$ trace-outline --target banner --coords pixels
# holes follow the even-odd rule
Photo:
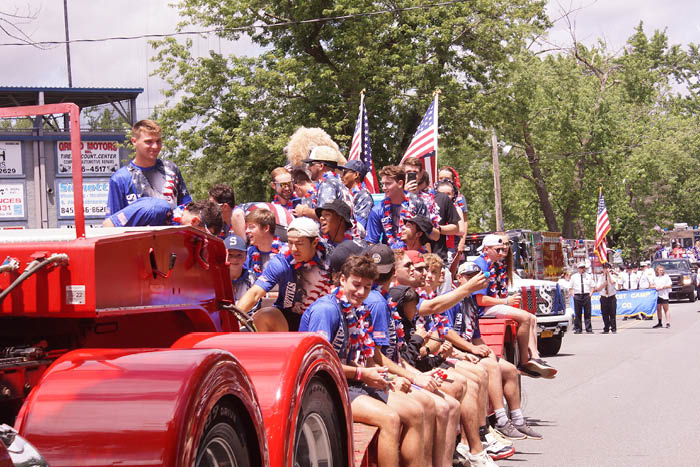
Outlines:
[[[617,309],[616,314],[619,316],[634,316],[638,315],[649,316],[655,316],[657,300],[658,295],[656,289],[640,289],[642,290],[619,291],[616,293],[617,301]],[[594,293],[591,298],[591,312],[592,316],[601,316],[600,299],[600,293]],[[573,296],[570,301],[573,309]]]
[[[12,219],[23,218],[25,217],[24,196],[24,183],[9,183],[5,182],[0,184],[0,219]]]
[[[85,217],[98,218],[104,218],[105,216],[108,194],[109,184],[109,180],[96,180],[92,181],[83,181],[83,193],[84,213]],[[74,218],[74,210],[73,187],[72,182],[57,180],[58,210],[58,215],[59,219]]]
[[[21,175],[22,173],[21,142],[0,141],[0,175]]]
[[[119,169],[119,141],[81,141],[82,171],[84,175],[110,175]],[[72,174],[72,162],[71,143],[67,141],[59,141],[57,144],[57,171],[59,175]]]

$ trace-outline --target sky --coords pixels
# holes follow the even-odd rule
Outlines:
[[[573,11],[570,18],[580,42],[591,44],[603,37],[612,52],[620,49],[641,19],[649,36],[656,29],[666,30],[671,43],[700,43],[700,0],[548,0],[547,12],[553,20],[561,16],[561,11]],[[71,44],[71,52],[73,87],[109,87],[144,88],[144,92],[137,100],[137,118],[146,118],[154,106],[164,101],[161,92],[165,84],[158,78],[150,76],[155,66],[150,60],[154,54],[146,39]],[[180,19],[176,9],[168,5],[175,0],[67,0],[70,39],[81,39],[168,33],[173,32]],[[59,87],[68,85],[65,46],[57,46],[42,50],[26,46],[19,47],[1,44],[17,42],[0,31],[0,86],[44,86]],[[65,39],[63,0],[0,0],[0,12],[25,14],[29,11],[37,18],[19,26],[35,41]],[[213,37],[193,39],[195,55],[204,55],[209,49],[243,55],[255,54],[259,50],[246,39],[233,43]],[[548,41],[563,46],[572,43],[566,22],[560,19],[549,32]]]

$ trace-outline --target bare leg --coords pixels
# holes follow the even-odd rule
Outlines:
[[[397,467],[399,463],[399,439],[401,428],[401,421],[397,412],[386,404],[371,397],[363,395],[358,397],[352,402],[351,406],[353,417],[353,421],[364,423],[368,425],[379,427],[378,440],[378,463],[379,467]]]
[[[285,332],[289,331],[288,323],[281,311],[279,309],[272,307],[268,307],[266,308],[262,308],[255,313],[253,317],[253,320],[256,327],[260,332]]]
[[[500,409],[504,408],[503,398],[504,394],[504,386],[500,369],[499,364],[494,357],[488,357],[481,360],[479,364],[485,369],[488,374],[488,394],[491,405],[494,410]]]
[[[424,441],[423,460],[421,465],[428,467],[434,466],[439,467],[439,464],[434,464],[433,451],[437,447],[444,449],[444,432],[442,430],[436,430],[436,426],[444,427],[446,421],[441,419],[438,422],[438,417],[442,417],[443,404],[446,410],[446,403],[440,399],[431,397],[432,393],[426,390],[419,390],[412,388],[409,397],[418,402],[422,407],[424,414],[423,435]],[[443,403],[438,409],[438,402]],[[442,438],[439,437],[442,433]]]
[[[670,325],[670,312],[669,305],[667,304],[663,304],[664,315],[665,315],[667,325]]]
[[[401,465],[412,467],[419,467],[422,463],[422,457],[424,450],[424,439],[423,435],[424,415],[421,405],[417,401],[413,400],[405,393],[393,391],[389,393],[388,406],[396,411],[404,428],[401,441],[400,451]]]
[[[664,305],[660,304],[657,304],[657,317],[659,322],[662,322],[662,309]]]
[[[521,406],[518,378],[518,371],[512,364],[502,359],[500,359],[498,363],[503,384],[503,393],[508,403],[509,410],[518,410]],[[502,403],[500,408],[504,408]]]

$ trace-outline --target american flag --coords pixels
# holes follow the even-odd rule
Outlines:
[[[427,172],[429,176],[431,186],[437,179],[437,158],[438,136],[438,94],[436,93],[433,101],[429,107],[400,163],[403,163],[407,158],[412,157],[422,159],[424,168]]]
[[[378,184],[374,165],[372,160],[368,120],[366,110],[364,103],[364,90],[361,94],[361,100],[359,113],[352,141],[348,160],[361,160],[367,168],[367,174],[364,180],[365,186],[369,192],[374,194],[378,192]]]
[[[607,246],[605,238],[610,230],[610,227],[607,210],[601,188],[599,196],[598,204],[594,250],[598,255],[602,263],[606,263],[608,258],[607,253]]]

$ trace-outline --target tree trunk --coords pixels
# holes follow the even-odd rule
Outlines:
[[[559,232],[557,220],[553,209],[545,181],[541,170],[539,157],[532,142],[527,122],[523,122],[523,133],[525,145],[525,150],[538,197],[541,210],[542,210],[548,230],[554,232]]]

